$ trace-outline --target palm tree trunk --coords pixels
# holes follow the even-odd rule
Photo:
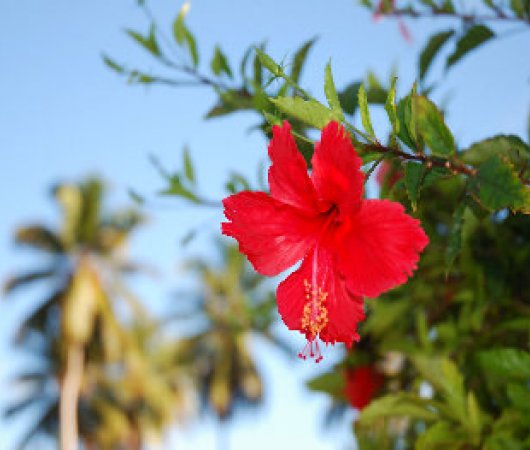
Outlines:
[[[60,450],[77,450],[79,441],[78,432],[78,404],[81,386],[84,367],[84,350],[82,344],[76,343],[70,343],[67,349],[66,366],[62,380],[60,390]]]

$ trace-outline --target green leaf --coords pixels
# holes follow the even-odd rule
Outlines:
[[[424,78],[434,59],[438,53],[444,45],[454,34],[454,30],[450,30],[442,32],[433,35],[429,40],[427,44],[422,51],[420,55],[419,62],[419,75],[421,80]]]
[[[500,348],[498,349],[483,351],[478,354],[478,359],[485,372],[486,375],[496,377],[499,381],[504,383],[507,380],[515,380],[528,381],[530,378],[530,353],[522,350],[511,348]]]
[[[470,391],[467,396],[467,417],[464,426],[468,432],[470,438],[473,445],[478,445],[480,441],[481,432],[482,428],[482,416],[483,414],[479,407],[478,403],[474,394]]]
[[[445,254],[445,268],[446,276],[449,273],[456,258],[460,252],[462,243],[462,231],[464,223],[464,213],[467,206],[465,203],[461,203],[455,211],[453,215],[453,220],[449,236]]]
[[[397,106],[397,116],[399,125],[398,136],[401,141],[411,149],[416,150],[416,126],[413,111],[411,97],[412,99],[413,93],[400,100]]]
[[[495,36],[494,32],[486,26],[481,24],[482,25],[475,25],[468,29],[466,33],[458,40],[455,51],[448,57],[446,66],[450,67],[457,62],[468,53]]]
[[[508,397],[514,406],[522,410],[526,410],[530,412],[530,387],[526,384],[515,384],[513,383],[508,385],[507,390]]]
[[[213,73],[219,75],[224,72],[228,77],[232,78],[232,72],[230,68],[226,57],[219,47],[216,46],[212,60],[210,65]]]
[[[185,18],[189,10],[189,3],[185,2],[173,23],[173,36],[176,43],[180,46],[186,44],[192,60],[194,67],[197,67],[199,62],[199,58],[197,46],[196,41],[192,33],[190,32],[185,23]]]
[[[417,130],[433,154],[437,156],[447,156],[455,153],[456,149],[453,137],[450,131],[446,125],[442,114],[432,102],[423,96],[415,96],[414,99]]]
[[[185,38],[187,45],[194,67],[197,67],[199,63],[199,56],[196,41],[192,33],[187,29],[186,28]]]
[[[54,232],[47,228],[39,225],[32,226],[27,226],[16,229],[15,242],[20,245],[26,245],[38,250],[40,250],[51,253],[63,253],[63,246],[59,237]]]
[[[315,100],[304,100],[299,97],[279,97],[278,99],[270,99],[280,111],[318,129],[321,129],[331,121],[339,119],[331,110]]]
[[[145,198],[140,194],[138,192],[131,188],[129,188],[127,192],[129,196],[136,204],[141,206],[142,205],[145,203]]]
[[[423,433],[421,433],[414,447],[415,450],[434,450],[457,449],[463,448],[464,445],[468,443],[466,434],[462,429],[457,429],[453,423],[442,421],[440,421],[431,426]]]
[[[108,56],[103,54],[102,56],[104,64],[108,67],[118,73],[123,73],[125,70],[123,66],[117,63],[109,57]]]
[[[196,203],[200,202],[196,195],[184,186],[180,177],[178,174],[174,174],[169,178],[170,184],[168,188],[160,192],[161,195],[174,195],[182,197]]]
[[[260,49],[256,47],[255,50],[258,57],[262,65],[270,72],[276,77],[280,77],[284,75],[283,69],[268,55]]]
[[[493,156],[497,156],[506,163],[512,164],[517,171],[523,174],[530,172],[530,147],[516,135],[499,135],[488,139],[475,143],[461,154],[462,162],[477,166],[483,163]]]
[[[251,190],[250,184],[244,176],[236,172],[231,172],[229,179],[225,185],[226,188],[231,194],[239,192],[243,190]]]
[[[189,8],[185,8],[186,3],[181,9],[179,13],[173,23],[173,35],[175,40],[177,44],[181,45],[185,42],[186,36],[186,31],[187,29],[184,20]]]
[[[438,414],[430,409],[430,401],[416,396],[417,395],[402,392],[401,393],[389,394],[383,397],[375,399],[367,406],[363,409],[359,417],[359,424],[362,426],[368,426],[382,418],[400,416],[404,416],[429,422],[434,421],[438,419]]]
[[[159,57],[161,54],[156,38],[155,30],[155,26],[151,25],[148,36],[146,38],[139,33],[135,31],[131,30],[126,30],[126,33],[145,49],[150,53],[155,56]]]
[[[358,92],[358,102],[360,110],[362,123],[365,130],[370,136],[375,137],[375,134],[372,125],[369,113],[368,106],[368,101],[364,85],[361,85]]]
[[[292,69],[290,73],[290,77],[296,84],[299,79],[305,62],[309,51],[312,47],[316,41],[316,38],[313,38],[302,45],[297,51],[294,56],[293,61]]]
[[[392,129],[393,134],[396,135],[399,133],[399,124],[397,116],[397,110],[395,101],[396,91],[396,85],[397,77],[392,77],[391,84],[385,104],[385,109],[387,113]]]
[[[420,192],[424,178],[425,178],[426,170],[423,164],[414,162],[407,162],[405,169],[405,184],[407,189],[407,193],[412,205],[413,210],[416,211],[417,207],[417,202],[419,198]]]
[[[188,148],[187,147],[184,149],[183,156],[184,172],[186,179],[192,183],[193,184],[195,184],[195,173]]]
[[[344,112],[351,115],[354,115],[357,109],[358,105],[358,94],[361,83],[359,82],[354,82],[347,86],[344,90],[339,93],[339,98],[341,106]]]
[[[327,100],[330,107],[332,111],[336,114],[340,121],[344,120],[342,109],[337,93],[333,79],[331,67],[331,63],[327,63],[325,71],[325,80],[324,89]]]
[[[463,377],[454,363],[450,360],[446,358],[436,358],[421,356],[417,356],[413,358],[413,362],[417,369],[426,380],[442,395],[446,402],[448,407],[447,413],[454,419],[462,423],[466,423],[467,417],[467,402],[464,387]]]
[[[399,300],[395,299],[391,301],[380,301],[371,303],[372,313],[366,317],[368,317],[363,327],[363,331],[373,336],[383,336],[394,329],[396,324],[405,319],[406,315],[409,314],[411,306],[408,300],[404,298]]]
[[[495,156],[487,160],[479,166],[477,175],[472,179],[471,186],[473,190],[478,191],[479,198],[483,206],[492,210],[499,210],[508,207],[514,210],[524,209],[528,201],[528,192],[509,164],[504,163],[499,157]]]
[[[331,395],[338,398],[342,398],[344,394],[345,385],[345,381],[344,374],[340,371],[334,371],[332,372],[325,373],[309,380],[306,384],[309,389],[313,391],[323,392]]]
[[[5,281],[3,288],[4,294],[10,294],[14,290],[20,287],[23,287],[35,281],[44,280],[50,278],[57,272],[52,269],[45,269],[47,270],[34,271],[11,277]]]

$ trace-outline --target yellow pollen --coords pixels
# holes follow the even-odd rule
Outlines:
[[[323,291],[320,287],[311,285],[307,279],[304,279],[304,283],[306,303],[304,306],[301,322],[302,330],[306,332],[313,339],[324,329],[328,322],[328,312],[324,304],[329,293]]]

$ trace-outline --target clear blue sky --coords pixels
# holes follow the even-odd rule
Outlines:
[[[58,214],[46,193],[50,185],[59,180],[73,180],[90,173],[99,173],[111,181],[113,205],[125,205],[129,201],[126,192],[129,187],[150,195],[161,187],[161,180],[149,164],[147,155],[154,152],[167,167],[179,167],[182,145],[190,145],[203,194],[213,199],[221,198],[228,171],[234,169],[253,176],[258,162],[265,158],[266,142],[260,133],[247,131],[257,120],[251,113],[206,122],[201,118],[216,98],[209,90],[131,87],[104,66],[99,55],[103,52],[150,70],[157,67],[122,31],[126,26],[144,32],[148,24],[133,0],[74,2],[63,0],[40,2],[25,0],[1,0],[0,5],[0,233],[0,278],[36,263],[29,254],[16,251],[10,241],[15,226],[34,221],[54,223]],[[203,68],[207,71],[214,44],[219,43],[235,65],[249,44],[267,40],[270,53],[280,60],[293,52],[300,43],[316,35],[321,36],[309,59],[310,69],[306,71],[302,82],[321,98],[324,65],[331,57],[336,84],[340,87],[363,76],[369,68],[386,80],[393,65],[398,68],[400,93],[404,93],[414,81],[417,56],[433,26],[440,30],[450,22],[408,22],[415,42],[408,44],[400,37],[396,23],[388,20],[377,23],[352,0],[229,1],[194,0],[187,22],[198,38]],[[529,32],[508,36],[481,49],[448,74],[444,88],[435,93],[435,99],[447,105],[447,119],[461,146],[498,132],[526,135],[530,95]],[[259,342],[255,345],[266,382],[267,399],[262,410],[235,420],[230,432],[231,450],[282,448],[289,446],[310,450],[346,448],[349,434],[348,423],[326,432],[319,426],[327,399],[306,393],[302,382],[340,357],[341,348],[327,348],[323,365],[318,367],[279,355]],[[172,301],[171,293],[183,280],[177,264],[189,255],[211,255],[210,244],[219,227],[220,211],[191,209],[180,203],[154,200],[166,206],[150,211],[153,220],[134,239],[131,251],[135,257],[155,263],[161,269],[161,279],[136,282],[136,288],[159,312]],[[0,384],[22,363],[8,345],[15,325],[39,293],[39,289],[12,297],[0,304]],[[215,428],[208,420],[188,430],[171,432],[159,448],[204,450],[214,448]],[[10,423],[0,423],[0,450],[11,450],[12,441],[28,423],[27,419]],[[152,1],[152,10],[168,29],[181,4],[177,1]],[[202,235],[185,250],[178,246],[179,239],[194,225],[207,221]],[[7,388],[1,384],[0,407]],[[441,76],[442,67],[435,67],[432,75]],[[299,337],[291,337],[295,346],[302,345]]]

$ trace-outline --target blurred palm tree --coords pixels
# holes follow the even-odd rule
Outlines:
[[[27,385],[27,396],[6,411],[8,416],[40,403],[43,413],[28,437],[40,432],[56,433],[58,425],[61,449],[66,450],[77,449],[79,440],[78,412],[81,393],[90,383],[87,376],[91,364],[104,361],[108,364],[121,358],[124,351],[132,348],[126,330],[117,318],[115,301],[119,298],[125,299],[134,314],[148,317],[142,305],[129,291],[123,282],[123,274],[138,272],[140,267],[129,262],[124,251],[127,240],[131,233],[143,220],[135,210],[124,210],[108,214],[102,211],[104,185],[98,178],[91,178],[79,184],[62,184],[53,189],[54,197],[61,207],[62,217],[60,229],[56,231],[39,224],[22,227],[16,231],[15,242],[38,251],[46,256],[46,266],[13,277],[5,283],[4,292],[8,293],[38,281],[47,281],[53,287],[52,291],[24,321],[20,326],[17,341],[20,345],[39,351],[42,363],[19,376],[17,382]]]
[[[222,264],[217,268],[201,260],[193,260],[187,265],[188,269],[195,273],[202,288],[200,295],[192,295],[192,301],[185,304],[189,309],[185,312],[180,311],[179,317],[185,316],[195,331],[189,336],[182,339],[180,357],[182,363],[192,368],[196,385],[200,396],[203,410],[210,410],[219,420],[221,427],[240,406],[256,406],[261,402],[263,394],[262,378],[254,360],[251,345],[251,335],[259,335],[275,345],[285,349],[287,347],[271,333],[271,325],[276,320],[274,295],[262,284],[263,278],[252,270],[244,257],[234,245],[228,245],[222,242],[218,244],[221,255]],[[220,448],[227,448],[223,438],[219,443]]]

